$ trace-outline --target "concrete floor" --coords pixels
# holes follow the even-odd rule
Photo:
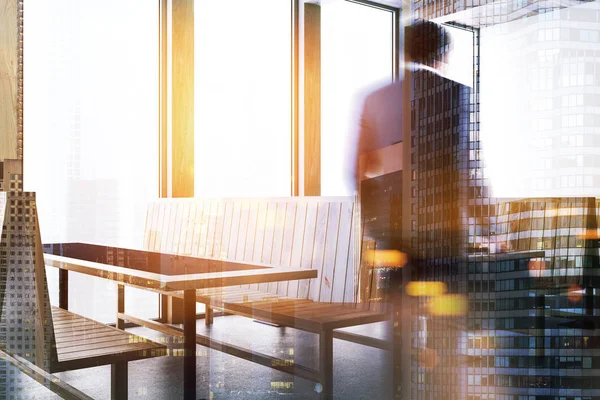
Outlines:
[[[318,399],[319,395],[315,390],[315,382],[309,381],[197,345],[197,398],[203,399]],[[274,327],[254,322],[250,319],[237,316],[215,317],[215,325],[206,329],[203,320],[198,320],[198,333],[208,334],[219,340],[231,343],[284,359],[293,359],[295,363],[317,369],[318,359],[318,337],[313,334],[289,328]],[[334,339],[334,398],[339,399],[391,399],[391,373],[389,352]],[[129,363],[129,399],[178,399],[183,397],[182,386],[183,372],[182,359],[174,355]],[[61,379],[95,399],[110,399],[110,366],[99,367],[55,374]],[[182,348],[179,340],[145,328],[131,328],[130,332],[166,344],[171,348]],[[385,325],[380,323],[353,328],[352,331],[380,338],[385,338]]]

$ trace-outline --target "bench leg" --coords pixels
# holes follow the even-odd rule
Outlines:
[[[111,365],[111,399],[116,400],[126,400],[128,396],[128,371],[127,362],[122,362],[120,363],[116,363]]]
[[[186,289],[184,292],[184,324],[183,328],[184,332],[184,400],[196,400],[196,293],[195,289]]]
[[[322,390],[321,393],[321,399],[333,399],[333,330],[329,329],[321,331],[320,335],[319,358],[319,370],[321,377]]]
[[[124,313],[125,311],[125,289],[124,285],[118,283],[117,288],[117,312],[120,313]],[[125,326],[125,320],[121,319],[117,317],[116,326],[117,330],[118,329],[124,330]]]
[[[68,310],[68,270],[59,269],[59,308],[66,310]]]
[[[208,326],[212,325],[213,323],[214,310],[213,309],[210,305],[206,304],[205,307],[205,325]]]
[[[162,294],[160,294],[160,300],[159,309],[160,307],[159,314],[160,322],[165,323],[167,322],[168,308],[168,298],[169,296]]]
[[[175,297],[171,296],[167,296],[167,323],[172,324],[180,324],[184,322],[184,307],[182,299]]]

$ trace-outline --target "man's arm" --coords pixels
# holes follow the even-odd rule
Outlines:
[[[362,174],[360,170],[360,156],[364,151],[367,146],[372,135],[372,126],[369,113],[368,98],[364,102],[361,112],[358,129],[354,136],[354,141],[349,145],[348,158],[348,173],[347,173],[349,185],[355,193],[358,189],[359,185],[362,178]]]

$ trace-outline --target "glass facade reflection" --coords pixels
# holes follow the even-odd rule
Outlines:
[[[470,309],[463,317],[443,318],[431,316],[428,299],[419,299],[413,308],[412,337],[411,399],[453,398],[519,400],[528,399],[591,399],[600,396],[595,356],[599,307],[596,293],[599,259],[598,236],[600,201],[594,188],[597,133],[595,103],[587,91],[593,91],[597,67],[594,46],[586,46],[582,37],[594,37],[599,29],[597,5],[590,3],[585,10],[566,8],[575,4],[505,2],[483,5],[472,2],[412,2],[415,17],[446,22],[473,31],[473,83],[470,88],[426,71],[413,72],[411,114],[411,249],[418,260],[411,279],[446,282],[451,293],[465,295]],[[488,85],[482,88],[480,77],[493,71],[484,69],[480,58],[491,28],[506,35],[494,43],[509,41],[508,47],[521,49],[521,53],[502,53],[496,46],[485,50],[489,55],[499,50],[515,68],[486,77]],[[513,198],[499,198],[504,187],[529,189],[514,194]],[[523,21],[528,33],[511,31],[508,21]],[[499,87],[513,97],[492,103]],[[434,368],[426,361],[432,350],[440,360]],[[521,118],[518,132],[511,131],[509,122]],[[570,57],[579,68],[561,63]],[[528,98],[524,108],[519,93]],[[511,76],[516,69],[527,75]],[[559,18],[567,16],[570,21],[561,23]],[[485,128],[491,136],[481,138]],[[489,165],[497,169],[490,175]],[[500,174],[505,182],[494,179]],[[448,45],[440,53],[451,50]]]

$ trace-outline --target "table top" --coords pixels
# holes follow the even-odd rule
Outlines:
[[[47,266],[63,269],[111,280],[128,285],[164,291],[178,291],[188,289],[199,289],[292,280],[317,278],[317,270],[267,265],[259,263],[253,264],[232,261],[194,257],[82,243],[61,243],[44,245],[44,259]]]

